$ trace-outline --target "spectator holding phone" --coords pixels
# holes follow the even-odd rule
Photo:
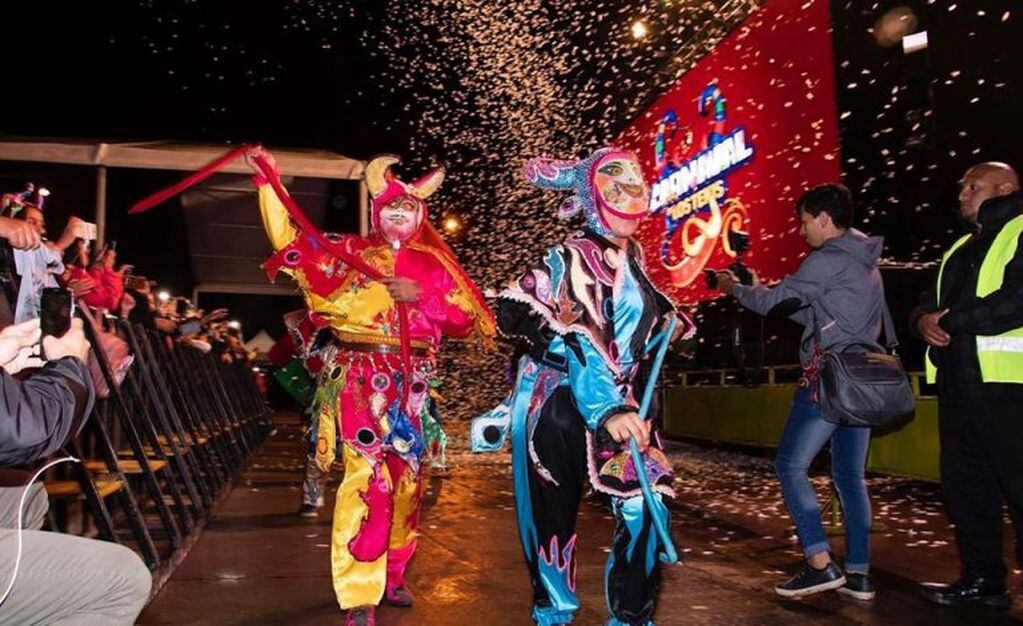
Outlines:
[[[132,266],[127,265],[115,271],[116,251],[111,247],[104,247],[93,262],[89,265],[87,246],[83,240],[79,240],[75,250],[65,259],[69,266],[62,278],[62,283],[87,305],[94,309],[99,309],[118,314],[125,289],[124,273]]]
[[[43,244],[27,249],[15,249],[13,256],[15,270],[20,277],[14,321],[21,322],[38,316],[40,292],[44,288],[58,286],[57,277],[64,273],[62,254],[78,239],[90,236],[89,224],[76,217],[72,216],[57,242],[46,241],[46,223],[43,208],[44,195],[37,195],[32,202],[24,201],[15,212],[11,206],[15,219],[24,221],[38,236]]]
[[[115,271],[116,251],[112,246],[101,251],[87,273],[94,283],[94,289],[83,297],[84,302],[94,308],[109,311],[118,311],[124,292],[124,268]]]
[[[73,320],[64,336],[41,336],[40,320],[36,319],[0,330],[0,496],[0,595],[14,579],[10,596],[0,606],[0,623],[59,623],[132,624],[148,599],[152,577],[140,558],[125,546],[68,535],[40,531],[49,504],[42,484],[24,485],[32,474],[20,468],[39,463],[77,434],[91,409],[95,397],[85,360],[89,351],[80,320]],[[17,527],[20,500],[25,488],[29,489],[22,526]],[[43,364],[41,368],[23,380],[14,378],[24,367]],[[24,540],[18,572],[14,572],[19,532]],[[47,359],[44,365],[35,352],[40,340]]]

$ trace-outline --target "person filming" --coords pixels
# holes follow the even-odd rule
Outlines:
[[[732,272],[718,272],[715,276],[717,290],[735,297],[742,306],[765,316],[788,318],[804,326],[799,353],[804,373],[779,442],[776,465],[785,504],[795,524],[806,562],[794,577],[774,588],[782,597],[799,597],[834,589],[860,600],[871,600],[875,595],[869,576],[871,510],[865,480],[865,467],[870,435],[870,428],[839,425],[825,419],[817,403],[816,386],[820,360],[825,351],[841,352],[854,346],[877,347],[886,309],[882,279],[876,265],[882,251],[883,238],[868,236],[852,227],[854,208],[851,193],[843,185],[825,184],[810,189],[799,198],[796,205],[801,235],[812,249],[795,272],[772,287],[741,284]],[[832,478],[842,503],[846,525],[846,552],[843,571],[833,561],[816,494],[807,474],[813,458],[830,441]]]

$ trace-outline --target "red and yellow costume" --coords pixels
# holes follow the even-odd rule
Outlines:
[[[480,293],[426,219],[424,199],[439,187],[444,173],[439,169],[410,185],[395,179],[389,168],[399,159],[383,156],[368,163],[365,180],[372,196],[372,234],[368,237],[327,235],[328,239],[385,276],[412,279],[420,288],[417,299],[406,303],[410,359],[403,359],[399,332],[403,317],[386,285],[345,264],[297,226],[267,181],[256,176],[263,222],[275,252],[263,266],[272,279],[279,271],[289,274],[302,289],[313,323],[333,334],[333,343],[324,353],[324,365],[319,377],[320,411],[316,458],[321,468],[328,470],[337,453],[344,463],[344,477],[337,494],[333,524],[331,557],[334,587],[341,609],[375,606],[404,584],[404,573],[416,546],[421,490],[420,469],[424,448],[421,420],[434,368],[434,353],[443,337],[466,338],[475,335],[487,341],[495,334],[495,322]],[[333,447],[338,430],[342,444],[339,454]],[[396,211],[405,211],[393,222],[384,222]],[[394,223],[405,230],[394,237]]]

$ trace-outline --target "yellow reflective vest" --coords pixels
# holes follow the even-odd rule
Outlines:
[[[976,337],[978,359],[983,383],[1023,383],[1023,326],[998,335]],[[1019,239],[1023,229],[1023,216],[1018,216],[1005,224],[994,240],[984,259],[980,269],[976,289],[977,298],[982,298],[996,291],[1002,286],[1006,267],[1016,254]],[[967,235],[956,241],[943,257],[937,280],[937,303],[941,303],[941,284],[945,266],[951,256],[970,239],[971,235]],[[936,381],[937,369],[928,350],[925,365],[927,381],[932,384]]]

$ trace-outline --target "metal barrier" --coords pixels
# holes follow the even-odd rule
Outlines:
[[[793,394],[797,388],[798,366],[784,366],[765,369],[755,385],[745,384],[736,372],[729,370],[708,370],[682,373],[677,383],[667,382],[662,393],[663,419],[664,430],[668,435],[699,440],[768,448],[776,447],[789,412]],[[923,373],[911,373],[911,379],[917,402],[915,413],[909,419],[873,433],[868,460],[868,471],[936,481],[940,479],[937,407],[937,399],[923,381]]]
[[[115,318],[106,318],[100,330],[85,322],[85,330],[110,395],[98,401],[81,435],[69,444],[69,452],[84,460],[82,464],[51,471],[45,483],[53,504],[50,524],[54,529],[68,531],[68,511],[81,502],[82,533],[136,548],[155,576],[154,593],[163,584],[210,516],[212,509],[272,427],[271,412],[258,391],[248,363],[224,363],[211,354],[172,342],[167,336]],[[102,332],[113,333],[126,342],[134,359],[123,382],[118,386],[98,336]]]

